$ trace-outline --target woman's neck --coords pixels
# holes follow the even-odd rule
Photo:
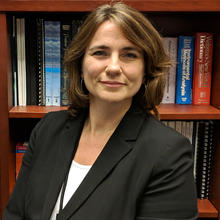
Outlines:
[[[129,108],[130,108],[131,102],[117,103],[103,103],[91,102],[90,104],[89,111],[89,115],[88,119],[86,123],[86,126],[89,132],[94,135],[97,134],[114,131]]]

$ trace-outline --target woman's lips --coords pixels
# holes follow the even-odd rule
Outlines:
[[[110,87],[115,88],[120,87],[126,84],[121,82],[115,81],[101,81],[101,83],[108,87]]]

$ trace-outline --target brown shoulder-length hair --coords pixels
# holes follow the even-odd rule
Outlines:
[[[74,116],[82,108],[88,107],[89,101],[88,93],[82,84],[81,80],[82,62],[86,49],[91,41],[98,27],[105,21],[110,21],[120,26],[126,38],[144,51],[145,69],[144,83],[136,95],[134,96],[133,101],[149,111],[153,111],[156,116],[159,117],[159,115],[156,107],[159,105],[163,97],[165,85],[165,75],[171,64],[169,57],[166,54],[162,42],[161,36],[146,17],[138,11],[123,3],[113,3],[111,4],[106,4],[99,7],[90,13],[79,30],[77,34],[72,41],[65,55],[64,60],[65,67],[69,75],[70,82],[68,94],[70,104],[68,108],[70,115]]]

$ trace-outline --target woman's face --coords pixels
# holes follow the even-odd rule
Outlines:
[[[100,25],[86,50],[82,66],[82,76],[90,95],[90,102],[98,100],[111,103],[116,102],[122,102],[131,103],[133,97],[138,91],[143,81],[144,73],[144,60],[143,51],[127,39],[123,34],[119,26],[110,21],[106,21]]]

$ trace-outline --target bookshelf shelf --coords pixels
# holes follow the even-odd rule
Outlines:
[[[213,119],[213,120],[220,119],[220,110],[212,106],[205,106],[187,105],[165,104],[161,104],[159,108],[160,115],[162,120],[196,120],[196,119],[200,120],[204,120]],[[16,106],[18,107],[13,107],[9,112],[9,118],[40,118],[50,111],[56,111],[65,110],[68,108],[64,106],[54,106],[49,107],[41,106]]]
[[[17,107],[13,107],[9,112],[9,118],[39,118],[43,117],[46,113],[53,111],[67,110],[66,109],[68,108],[64,106],[53,106],[49,107],[41,106],[15,106]]]
[[[214,119],[212,120],[219,119],[220,119],[220,110],[210,105],[205,106],[193,105],[186,105],[168,104],[161,104],[159,107],[159,111],[161,115],[161,119],[168,120],[209,120]]]
[[[208,199],[204,199],[202,200],[198,199],[197,201],[199,212],[199,217],[202,218],[214,218],[218,217],[218,212],[216,208],[214,206]]]
[[[55,12],[53,11],[62,12],[78,11],[80,12],[85,11],[89,11],[102,4],[108,2],[104,0],[99,1],[97,0],[83,0],[85,1],[77,0],[64,0],[66,1],[59,0],[55,0],[52,5],[50,0],[39,1],[35,1],[31,0],[30,1],[22,0],[19,1],[19,5],[17,0],[11,0],[9,1],[8,0],[0,2],[0,11],[26,11]],[[165,11],[177,11],[181,12],[188,11],[219,11],[220,7],[219,0],[194,0],[190,4],[183,0],[157,0],[157,3],[155,5],[155,0],[144,0],[146,1],[138,0],[125,0],[124,2],[142,11],[155,12],[160,11],[158,12]]]

